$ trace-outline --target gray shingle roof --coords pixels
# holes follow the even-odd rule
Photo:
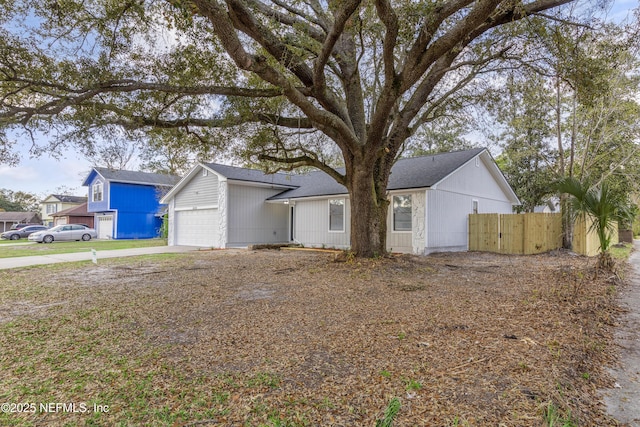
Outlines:
[[[294,188],[300,185],[300,175],[280,173],[271,174],[267,174],[259,170],[243,168],[212,163],[204,163],[205,166],[229,179],[240,181],[264,183]]]
[[[415,188],[426,188],[434,185],[482,152],[484,148],[474,149],[398,160],[392,169],[387,190],[397,190]],[[292,181],[299,185],[297,188],[283,192],[270,198],[272,200],[343,194],[347,194],[346,188],[338,183],[326,173],[319,171],[304,175],[297,175]]]
[[[173,186],[179,181],[180,177],[172,175],[151,173],[137,171],[119,170],[114,170],[106,168],[97,167],[93,168],[102,176],[109,181],[152,185],[163,186]]]
[[[2,211],[0,214],[0,222],[11,222],[28,223],[32,222],[39,223],[40,221],[40,217],[39,213],[33,212],[6,212]]]

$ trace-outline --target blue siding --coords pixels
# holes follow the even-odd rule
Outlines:
[[[88,186],[88,199],[87,212],[100,212],[109,210],[108,202],[109,200],[109,183],[104,181],[94,170],[90,175],[87,180]],[[103,197],[102,201],[98,202],[93,202],[93,186],[99,179],[103,184]]]
[[[161,224],[161,220],[154,215],[160,211],[159,196],[158,192],[155,186],[110,182],[110,209],[118,211],[116,228],[117,232],[116,239],[151,238],[158,236]]]

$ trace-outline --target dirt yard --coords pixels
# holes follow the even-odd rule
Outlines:
[[[401,256],[388,259],[335,263],[331,253],[239,250],[109,261],[77,267],[55,266],[0,273],[0,402],[35,404],[37,410],[0,413],[0,425],[137,425],[374,426],[391,400],[397,397],[402,404],[393,426],[527,426],[562,425],[598,426],[617,425],[605,413],[596,389],[612,385],[603,366],[614,362],[612,331],[619,310],[615,307],[616,282],[602,272],[595,280],[592,261],[564,253],[529,256],[504,256],[480,253],[439,254],[426,257]],[[74,403],[77,410],[45,411],[39,404],[56,402]]]

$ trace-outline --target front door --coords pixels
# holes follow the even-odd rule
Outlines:
[[[290,208],[290,241],[295,241],[294,233],[295,225],[295,219],[294,215],[295,213],[295,209],[294,205],[291,205]]]

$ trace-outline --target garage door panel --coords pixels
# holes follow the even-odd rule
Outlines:
[[[97,231],[99,239],[110,239],[113,237],[112,233],[113,227],[113,215],[107,215],[103,216],[98,216],[98,224]]]
[[[175,213],[176,245],[215,247],[219,246],[218,217],[218,209],[202,209],[200,210],[178,211]]]

